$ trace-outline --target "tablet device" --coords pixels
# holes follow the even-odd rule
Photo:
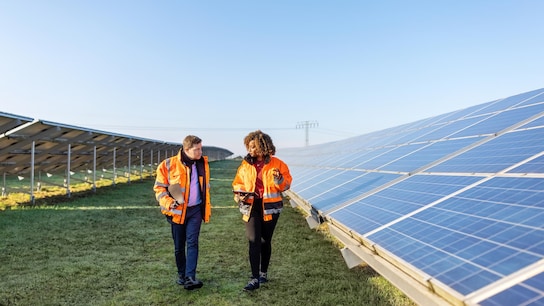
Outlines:
[[[254,192],[242,191],[237,191],[233,190],[232,189],[233,193],[240,195],[240,196],[255,195],[255,193]]]

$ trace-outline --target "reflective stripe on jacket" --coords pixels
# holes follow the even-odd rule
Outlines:
[[[157,168],[156,173],[156,180],[153,188],[156,199],[160,205],[162,214],[168,216],[172,216],[172,222],[179,224],[183,224],[185,220],[185,215],[187,208],[190,185],[190,168],[182,163],[181,149],[177,155],[166,159],[161,162]],[[211,214],[210,190],[210,176],[208,160],[208,156],[204,156],[196,163],[203,163],[204,167],[204,173],[199,175],[199,181],[201,189],[202,198],[202,202],[203,218],[204,222],[209,222]],[[175,201],[168,190],[168,186],[172,184],[179,184],[183,195],[183,199],[178,199],[179,206],[174,209],[169,208]]]
[[[264,188],[263,199],[263,219],[266,221],[272,220],[272,214],[280,213],[283,207],[283,202],[282,193],[290,188],[292,179],[287,165],[278,158],[271,156],[269,161],[265,163],[262,169],[262,179]],[[232,185],[234,191],[255,192],[257,173],[256,169],[248,160],[244,159],[238,169]],[[243,215],[243,219],[247,222],[249,218],[253,201],[253,196],[248,197],[245,202],[239,201],[236,195],[234,199],[239,205],[240,211]],[[278,168],[283,177],[279,180],[275,180],[272,169]]]

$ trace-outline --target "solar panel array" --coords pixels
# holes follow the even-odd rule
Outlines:
[[[148,157],[146,163],[154,163],[155,158],[160,162],[162,152],[164,156],[176,154],[182,144],[101,131],[41,120],[0,112],[0,171],[10,173],[25,173],[30,171],[30,160],[28,156],[30,152],[32,142],[35,143],[36,156],[35,165],[37,170],[52,171],[64,167],[69,143],[72,154],[71,167],[75,169],[86,166],[92,162],[93,150],[97,147],[97,167],[111,167],[113,160],[113,149],[119,149],[115,155],[119,164],[125,164],[130,156],[135,161],[142,158],[141,151]],[[213,159],[222,159],[234,154],[226,149],[209,146],[204,146],[205,155],[211,155]],[[156,152],[155,157],[149,152]]]
[[[116,168],[126,169],[127,173],[132,173],[134,169],[141,172],[145,170],[152,172],[157,164],[163,159],[176,154],[181,147],[181,143],[174,143],[96,130],[79,127],[0,112],[0,172],[4,175],[26,175],[40,172],[47,173],[65,173],[69,171],[91,171],[96,173],[96,169],[111,169],[115,174]],[[212,160],[223,159],[233,154],[228,150],[216,147],[204,146],[203,151]]]
[[[339,228],[376,254],[421,282],[423,286],[452,304],[487,305],[544,305],[544,89],[540,89],[396,127],[336,142],[313,146],[281,150],[277,153],[290,167],[294,179],[290,194],[295,199],[307,206],[324,221]]]
[[[31,168],[31,160],[30,155],[33,143],[36,152],[34,162],[35,169],[47,172],[53,172],[66,168],[69,145],[72,157],[70,161],[71,169],[75,170],[82,167],[88,169],[92,166],[95,146],[97,150],[96,167],[112,168],[114,156],[119,165],[126,165],[130,154],[134,161],[139,160],[141,150],[147,152],[152,149],[169,153],[173,150],[177,151],[180,145],[117,134],[86,129],[40,120],[28,120],[0,113],[0,120],[7,122],[7,126],[14,125],[18,122],[23,123],[4,132],[0,137],[0,172],[5,173],[13,173],[20,174],[29,172]],[[113,153],[113,149],[117,149],[115,156]],[[149,158],[147,163],[152,163]],[[129,149],[132,149],[129,156]]]

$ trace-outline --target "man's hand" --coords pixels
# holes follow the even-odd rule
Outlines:
[[[174,201],[170,206],[171,211],[172,209],[176,209],[179,205],[180,204],[176,201]]]

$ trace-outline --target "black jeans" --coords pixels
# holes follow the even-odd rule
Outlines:
[[[265,222],[263,219],[263,210],[262,199],[255,199],[252,208],[250,218],[245,226],[246,234],[249,244],[249,259],[251,268],[252,278],[259,278],[259,272],[267,273],[272,251],[271,245],[271,241],[275,227],[279,218],[279,214],[273,214],[273,219]]]

